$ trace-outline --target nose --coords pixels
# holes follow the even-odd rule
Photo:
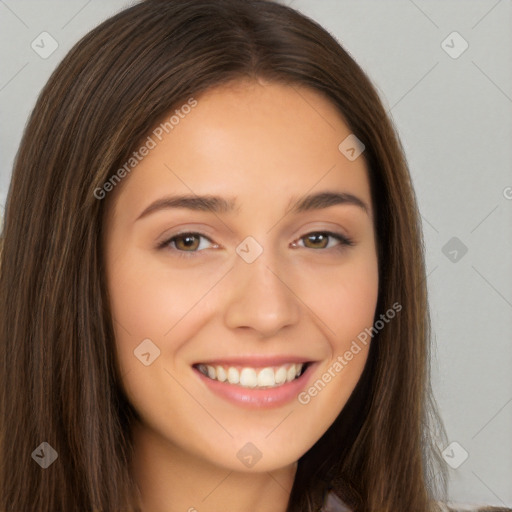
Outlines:
[[[227,327],[233,329],[239,328],[252,329],[264,337],[271,337],[284,328],[297,324],[300,318],[300,301],[293,291],[292,283],[288,283],[285,273],[279,271],[274,259],[269,256],[270,251],[264,251],[254,262],[248,263],[241,258],[237,258],[234,269],[231,273],[231,284],[226,306],[224,320]]]

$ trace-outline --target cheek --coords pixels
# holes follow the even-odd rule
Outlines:
[[[297,277],[297,283],[301,283],[297,293],[302,299],[314,312],[319,321],[319,326],[323,331],[331,347],[333,354],[343,353],[358,334],[373,323],[378,296],[379,283],[377,258],[373,250],[366,253],[360,253],[355,257],[338,266],[318,266],[304,273],[313,277],[306,279]]]
[[[326,312],[326,321],[331,328],[329,339],[335,354],[339,354],[347,350],[350,343],[366,328],[373,324],[378,294],[378,280],[377,273],[369,271],[358,275],[355,271],[349,276],[345,276],[338,284],[334,279],[330,289],[330,301],[325,297],[323,307]]]
[[[328,421],[333,420],[342,408],[359,379],[366,363],[371,337],[366,334],[373,324],[378,296],[379,280],[377,258],[374,251],[369,251],[365,254],[360,254],[358,258],[336,268],[317,268],[314,274],[316,286],[312,286],[312,282],[303,282],[300,293],[303,300],[315,313],[311,318],[316,318],[319,329],[323,331],[329,356],[322,363],[318,370],[318,376],[321,380],[304,399],[303,404],[308,403],[312,410],[320,414],[322,408],[325,412],[326,403],[332,408]],[[322,398],[315,398],[321,394]]]
[[[136,346],[145,338],[162,340],[166,337],[168,343],[172,341],[172,335],[168,334],[197,306],[219,279],[216,273],[200,271],[190,272],[171,270],[157,258],[149,258],[136,251],[131,251],[109,268],[109,286],[112,312],[117,343],[120,353],[127,352],[131,354]]]

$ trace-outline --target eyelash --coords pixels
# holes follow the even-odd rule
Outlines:
[[[170,250],[176,253],[179,257],[190,258],[195,254],[202,251],[197,250],[193,251],[185,251],[170,247],[170,244],[176,239],[190,235],[197,237],[204,238],[210,242],[213,242],[209,237],[197,232],[183,232],[175,235],[160,243],[156,248],[160,250]],[[340,242],[337,246],[328,248],[321,248],[317,249],[305,247],[307,249],[316,250],[341,250],[347,246],[353,246],[354,244],[353,240],[339,233],[328,231],[312,231],[296,240],[301,240],[308,237],[308,236],[321,234],[322,235],[326,235],[335,239]]]

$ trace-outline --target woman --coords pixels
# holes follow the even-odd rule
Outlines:
[[[263,0],[146,1],[124,10],[89,33],[72,49],[45,86],[28,124],[15,163],[6,209],[0,280],[2,364],[0,510],[201,511],[354,511],[441,510],[447,475],[433,442],[445,443],[431,394],[428,369],[429,327],[420,220],[401,145],[373,86],[360,68],[325,30],[290,8]]]

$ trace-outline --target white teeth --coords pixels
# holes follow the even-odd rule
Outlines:
[[[257,385],[261,387],[266,386],[271,386],[275,385],[275,377],[274,372],[272,368],[264,368],[264,369],[260,371],[257,377]]]
[[[286,367],[282,366],[275,373],[275,383],[278,384],[282,384],[286,382],[287,372]]]
[[[287,382],[291,382],[301,374],[304,364],[301,363],[297,364],[292,363],[276,367],[266,367],[259,370],[254,368],[246,367],[242,368],[240,372],[236,367],[225,367],[218,365],[214,367],[209,365],[203,364],[198,365],[199,371],[211,379],[238,385],[249,388],[261,387],[262,388],[278,386]]]
[[[217,366],[216,369],[216,377],[219,381],[223,382],[227,380],[227,376],[225,371],[223,367],[221,366]],[[211,378],[215,378],[215,376],[213,377],[209,377]]]
[[[252,388],[258,385],[258,378],[255,370],[251,368],[244,368],[240,374],[240,385],[241,385],[245,387],[250,387]]]
[[[237,369],[235,368],[230,367],[228,370],[227,375],[227,379],[230,384],[238,384],[239,382],[239,373]]]
[[[295,365],[293,365],[288,369],[287,374],[287,382],[289,382],[293,380],[295,378],[296,374],[296,370]]]

